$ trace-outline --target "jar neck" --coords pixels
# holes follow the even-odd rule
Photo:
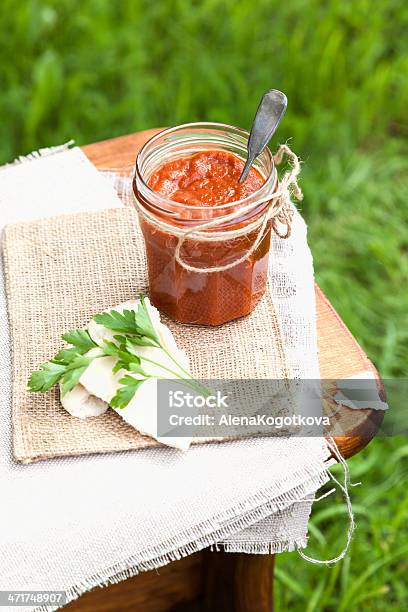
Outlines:
[[[152,174],[163,164],[181,157],[190,156],[203,151],[226,151],[244,160],[246,156],[246,149],[249,133],[239,128],[222,124],[201,123],[178,126],[160,133],[147,142],[137,156],[133,186],[134,193],[138,203],[152,215],[162,219],[173,225],[181,227],[189,227],[227,216],[229,220],[225,222],[225,228],[229,229],[238,222],[240,224],[252,221],[268,207],[268,198],[277,188],[278,182],[272,154],[267,147],[255,162],[255,167],[265,180],[259,189],[244,199],[217,206],[190,206],[167,198],[149,188],[148,182]],[[224,225],[220,224],[218,230],[223,229]]]

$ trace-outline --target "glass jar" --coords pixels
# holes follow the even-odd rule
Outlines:
[[[161,132],[149,140],[139,152],[136,161],[133,189],[137,200],[140,223],[145,240],[151,301],[161,311],[176,321],[193,324],[218,325],[249,314],[266,291],[271,225],[268,221],[260,237],[260,223],[268,205],[268,196],[277,189],[278,182],[272,154],[267,147],[253,164],[265,181],[259,189],[244,199],[219,206],[192,206],[169,199],[149,188],[148,183],[150,177],[163,163],[204,151],[226,151],[242,159],[246,158],[246,147],[249,135],[245,130],[224,124],[212,123],[192,123],[171,128]],[[176,249],[183,232],[217,219],[216,224],[184,238],[179,257],[188,265],[205,271],[187,269],[176,260]],[[227,266],[239,259],[244,260],[222,271],[210,271],[211,268]],[[246,254],[255,241],[259,242],[253,252]]]

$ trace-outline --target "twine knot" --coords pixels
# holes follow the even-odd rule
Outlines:
[[[174,257],[178,264],[186,270],[199,273],[205,273],[225,271],[245,261],[257,248],[263,237],[269,221],[275,234],[282,239],[290,238],[293,217],[295,209],[291,197],[303,200],[303,195],[297,180],[301,170],[300,161],[298,157],[287,144],[281,144],[273,158],[275,165],[281,164],[285,155],[289,160],[290,170],[286,171],[281,179],[277,190],[261,199],[249,203],[232,212],[187,229],[178,228],[158,218],[145,209],[135,196],[137,208],[140,214],[152,224],[169,233],[178,236]],[[190,265],[182,258],[181,249],[186,240],[193,238],[198,241],[227,241],[250,233],[260,228],[254,241],[242,256],[227,264],[223,265],[203,268]],[[258,208],[263,202],[268,204],[265,211],[255,222],[249,223],[239,229],[214,232],[206,232],[205,230],[215,228],[227,222],[236,220]],[[282,226],[286,229],[281,231]]]

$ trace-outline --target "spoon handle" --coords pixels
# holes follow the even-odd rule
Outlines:
[[[260,154],[269,142],[281,121],[286,110],[287,104],[287,98],[282,92],[273,89],[266,92],[263,96],[258,107],[251,129],[247,147],[248,151],[247,159],[242,173],[239,179],[240,184],[245,180],[249,172],[251,166],[256,157]]]

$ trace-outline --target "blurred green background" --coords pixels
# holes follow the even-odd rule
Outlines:
[[[309,223],[309,241],[314,255],[317,280],[384,377],[402,377],[408,374],[408,140],[408,5],[406,0],[290,0],[198,0],[117,0],[43,0],[2,0],[0,28],[0,162],[10,161],[19,154],[74,138],[78,145],[146,128],[199,120],[214,120],[249,127],[261,93],[273,86],[286,92],[290,107],[273,145],[288,138],[303,160],[302,185],[306,196],[300,208]],[[404,486],[407,471],[408,441],[399,438],[377,440],[350,462],[352,477],[364,483],[352,492],[358,527],[348,559],[331,568],[309,565],[293,553],[278,556],[275,599],[279,610],[399,610],[408,609],[408,556],[407,533],[408,494]],[[322,557],[333,556],[340,550],[346,529],[346,515],[340,499],[330,498],[315,505],[309,553]]]

